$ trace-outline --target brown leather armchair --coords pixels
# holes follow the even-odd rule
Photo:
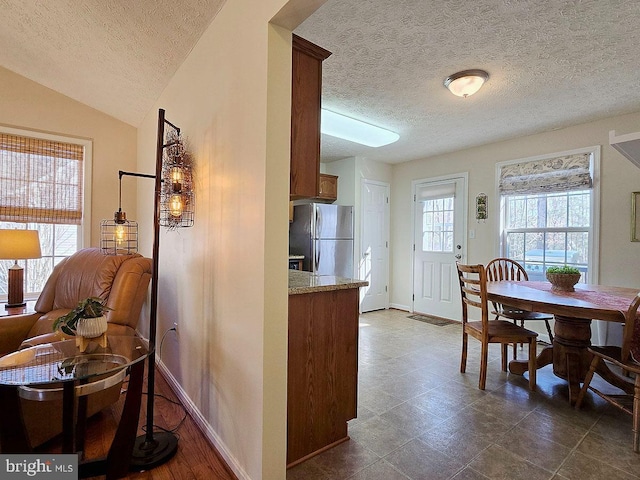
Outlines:
[[[31,345],[61,340],[63,336],[60,332],[52,332],[53,321],[69,311],[81,300],[88,297],[98,297],[107,300],[106,305],[111,309],[106,314],[108,322],[107,335],[136,335],[136,329],[151,277],[151,260],[138,254],[119,256],[103,255],[99,248],[87,248],[79,251],[61,261],[53,270],[35,305],[35,313],[0,318],[0,356]],[[36,402],[22,399],[23,414],[31,445],[35,447],[61,432],[61,401]],[[118,400],[120,392],[120,383],[102,392],[91,395],[88,400],[88,414],[92,415]]]

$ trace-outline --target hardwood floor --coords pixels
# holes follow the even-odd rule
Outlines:
[[[178,450],[174,457],[164,464],[148,471],[129,474],[125,479],[165,480],[184,479],[207,480],[238,480],[217,451],[213,448],[192,419],[186,412],[160,373],[156,369],[156,396],[154,414],[155,431],[160,427],[173,430],[178,437]],[[115,432],[124,401],[124,394],[120,401],[110,408],[106,409],[88,420],[85,447],[85,458],[91,458],[105,456]],[[56,438],[37,449],[38,451],[57,452],[61,451],[61,441]],[[146,395],[143,395],[143,403],[139,423],[139,436],[144,434],[143,426],[146,422]],[[95,480],[102,479],[105,477],[90,477]],[[146,392],[146,380],[143,391]]]

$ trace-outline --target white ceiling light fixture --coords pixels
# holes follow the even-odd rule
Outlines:
[[[353,142],[372,147],[378,147],[390,144],[396,141],[400,138],[399,134],[383,128],[364,122],[324,109],[321,109],[321,133]]]
[[[478,69],[472,69],[459,72],[449,76],[445,79],[444,84],[454,95],[466,98],[467,97],[476,93],[488,79],[489,75],[486,71]]]

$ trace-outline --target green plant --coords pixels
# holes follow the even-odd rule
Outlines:
[[[578,268],[564,265],[566,266],[554,266],[548,267],[546,271],[547,273],[556,274],[581,274],[580,270]]]
[[[105,305],[105,301],[97,297],[90,297],[80,301],[76,307],[65,315],[58,318],[53,322],[53,331],[59,330],[68,335],[75,335],[77,324],[80,319],[102,317],[107,310],[113,310]]]

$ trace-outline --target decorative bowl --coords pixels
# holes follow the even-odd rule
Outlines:
[[[81,337],[88,338],[95,338],[101,336],[107,329],[107,320],[105,315],[100,317],[90,318],[85,318],[79,319],[76,329],[76,335]]]
[[[547,272],[546,276],[548,280],[552,285],[552,290],[560,291],[571,292],[575,291],[574,285],[578,283],[581,277],[581,273],[551,273]]]

